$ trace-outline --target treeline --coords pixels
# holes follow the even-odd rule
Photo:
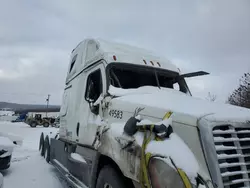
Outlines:
[[[228,103],[239,106],[243,107],[250,108],[250,73],[245,73],[240,79],[240,83],[238,87],[232,92],[228,99]]]

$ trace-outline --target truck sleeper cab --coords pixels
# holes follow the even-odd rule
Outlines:
[[[111,183],[113,187],[140,187],[139,178],[138,165],[134,164],[135,171],[131,173],[127,167],[129,162],[124,158],[122,163],[113,158],[107,150],[111,150],[110,146],[107,146],[102,149],[98,150],[94,147],[97,131],[97,124],[95,122],[98,118],[105,119],[110,123],[128,120],[134,110],[133,106],[127,106],[128,109],[121,110],[120,114],[110,117],[110,108],[104,108],[101,104],[97,105],[92,105],[101,98],[109,96],[108,90],[110,86],[123,89],[133,89],[150,86],[175,89],[187,95],[191,95],[184,78],[178,77],[180,74],[179,70],[167,60],[150,55],[149,53],[137,48],[124,46],[115,46],[116,44],[88,39],[79,44],[72,52],[71,59],[66,80],[66,84],[60,114],[60,122],[59,139],[51,138],[51,143],[50,162],[56,166],[67,178],[71,184],[83,187],[104,187],[105,182],[107,185]],[[84,160],[77,160],[74,156],[75,154],[80,155]],[[151,120],[159,120],[159,118],[151,117]]]
[[[240,127],[246,129],[249,124],[249,110],[236,108],[229,105],[219,105],[192,97],[189,89],[184,78],[208,74],[203,72],[184,74],[168,60],[154,55],[148,51],[126,45],[118,44],[96,39],[85,39],[72,52],[68,70],[60,113],[60,127],[58,136],[41,135],[40,144],[41,155],[45,156],[47,161],[52,163],[74,187],[114,187],[140,187],[140,172],[141,146],[133,148],[133,152],[123,149],[121,140],[128,142],[133,138],[133,143],[139,143],[138,137],[139,133],[131,137],[124,136],[123,132],[126,122],[135,115],[135,109],[142,109],[139,113],[141,119],[146,121],[155,123],[163,120],[167,112],[172,111],[171,122],[173,133],[163,142],[161,151],[156,151],[155,155],[162,154],[172,159],[187,177],[189,184],[196,188],[205,188],[224,187],[228,188],[249,187],[248,176],[242,176],[243,168],[231,169],[232,165],[238,165],[237,160],[227,160],[237,156],[227,152],[225,142],[233,141],[226,138],[230,132],[227,128]],[[158,160],[153,167],[157,169],[163,167],[165,171],[150,178],[151,186],[158,184],[159,187],[188,187],[176,171],[163,165]],[[235,115],[229,117],[223,111]],[[239,146],[235,145],[235,151],[239,150]],[[216,132],[217,128],[221,129]],[[178,141],[179,145],[175,146]],[[227,153],[226,157],[223,152]]]

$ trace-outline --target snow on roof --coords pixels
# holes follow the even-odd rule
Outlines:
[[[157,55],[150,51],[149,50],[126,44],[119,43],[107,41],[100,39],[96,40],[96,41],[99,45],[100,50],[101,50],[105,53],[111,54],[112,58],[114,56],[112,55],[117,55],[117,60],[119,63],[119,58],[121,58],[121,61],[126,58],[129,64],[130,63],[134,63],[142,65],[145,65],[144,59],[146,61],[147,65],[152,66],[152,62],[155,67],[167,69],[172,71],[179,72],[178,68],[172,63],[167,59],[158,55]],[[129,56],[132,59],[127,59]],[[135,61],[137,62],[133,62],[133,60]],[[114,60],[111,61],[114,62]]]
[[[107,63],[119,62],[135,64],[145,66],[150,66],[159,68],[173,71],[178,73],[181,71],[167,59],[154,54],[148,50],[125,44],[118,43],[114,42],[106,41],[102,39],[95,39],[87,38],[79,43],[76,48],[72,51],[70,64],[68,68],[69,70],[69,74],[67,80],[75,75],[83,69],[88,66],[101,59],[105,59]],[[114,56],[116,57],[114,60]]]

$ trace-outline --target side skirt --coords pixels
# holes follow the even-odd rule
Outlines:
[[[88,187],[76,178],[71,174],[69,172],[62,164],[55,159],[54,158],[51,162],[54,167],[64,176],[66,181],[72,186],[74,187],[72,188],[88,188]]]
[[[95,187],[96,179],[99,157],[100,157],[99,152],[89,147],[67,142],[64,140],[60,140],[52,138],[49,140],[51,141],[50,150],[50,154],[51,164],[57,168],[57,169],[74,188],[80,188]],[[85,159],[82,161],[74,157],[78,155]],[[77,154],[72,158],[72,153]]]

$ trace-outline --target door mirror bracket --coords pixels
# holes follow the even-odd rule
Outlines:
[[[88,101],[91,112],[95,114],[96,115],[100,114],[99,113],[99,109],[101,101],[102,103],[103,98],[102,93],[95,102],[93,99],[87,98],[86,100]]]
[[[99,113],[99,104],[95,105],[94,104],[93,102],[90,102],[89,105],[91,112],[95,114],[96,115],[100,114]]]

